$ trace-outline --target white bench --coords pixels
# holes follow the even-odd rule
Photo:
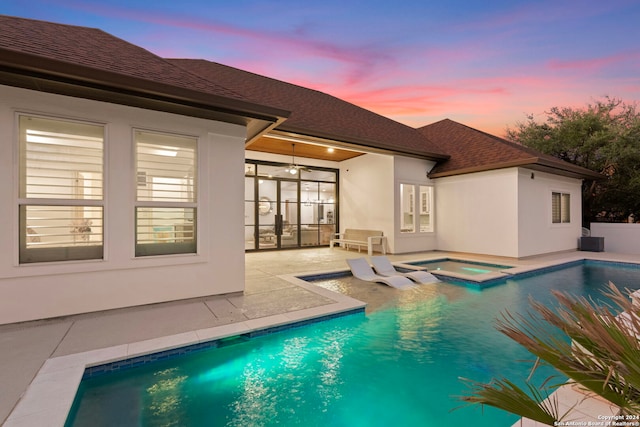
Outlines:
[[[360,229],[346,229],[344,233],[336,233],[335,238],[330,240],[330,247],[333,248],[334,244],[337,243],[341,245],[347,250],[352,246],[357,247],[359,253],[361,247],[367,247],[369,256],[371,256],[373,252],[373,245],[376,244],[381,246],[381,252],[386,255],[386,236],[383,236],[383,231]]]

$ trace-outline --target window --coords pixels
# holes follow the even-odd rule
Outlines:
[[[552,223],[570,223],[570,203],[570,194],[557,192],[552,192]]]
[[[428,186],[419,186],[420,194],[420,208],[419,217],[420,225],[419,232],[433,232],[433,217],[431,207],[433,203],[432,198],[432,187]]]
[[[400,210],[401,214],[400,223],[400,229],[401,233],[415,233],[417,228],[420,233],[429,232],[433,232],[433,213],[432,209],[433,203],[433,187],[431,186],[404,184],[400,183]]]
[[[197,142],[196,138],[135,130],[136,168],[136,180],[137,192],[135,213],[136,233],[135,255],[142,256],[190,253],[196,253],[197,244],[197,206],[196,202],[197,174],[196,168],[197,160]]]
[[[400,183],[400,196],[401,218],[401,233],[411,233],[415,232],[415,211],[414,207],[415,203],[415,197],[414,186],[409,184],[404,184]]]
[[[29,116],[19,116],[19,239],[19,263],[26,263],[92,259],[101,259],[103,255],[103,198],[104,126],[100,125]]]

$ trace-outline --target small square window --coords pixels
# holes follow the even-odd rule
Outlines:
[[[571,206],[570,194],[566,193],[552,192],[552,223],[570,223],[571,221],[570,204]]]

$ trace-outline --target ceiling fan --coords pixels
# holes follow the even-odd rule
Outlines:
[[[296,164],[295,159],[295,145],[296,144],[292,143],[292,161],[290,165],[284,171],[292,175],[297,175],[300,170],[307,172],[311,172],[312,171],[308,168],[304,166]]]

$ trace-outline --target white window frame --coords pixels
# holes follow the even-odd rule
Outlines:
[[[551,218],[551,225],[557,226],[571,223],[571,193],[567,191],[559,190],[551,190],[551,206],[550,210]],[[554,208],[555,200],[558,200],[559,206],[558,204],[559,216],[557,221],[554,215]],[[564,205],[565,207],[565,198],[568,199],[568,212],[565,212]]]
[[[434,211],[433,207],[434,187],[431,185],[418,185],[419,194],[420,196],[419,200],[420,206],[418,218],[418,232],[423,233],[429,233],[434,231]],[[422,228],[422,216],[428,216],[428,225],[424,231]]]
[[[405,182],[400,182],[398,188],[399,190],[400,234],[414,234],[416,231],[416,186],[417,185]],[[410,216],[410,221],[405,220],[406,216]],[[407,197],[405,197],[405,190],[406,188]]]
[[[18,264],[23,265],[48,262],[63,262],[89,260],[104,260],[104,240],[106,187],[107,179],[106,163],[107,153],[107,131],[106,124],[88,120],[71,119],[60,117],[48,116],[26,113],[16,113],[16,122],[19,165],[18,172],[18,196],[17,200],[18,212]],[[26,155],[23,155],[23,151],[26,147],[26,140],[23,142],[23,130],[21,124],[21,118],[30,118],[67,123],[83,124],[102,128],[102,184],[102,194],[100,198],[77,199],[58,197],[28,197],[26,193],[26,166]],[[83,244],[78,245],[54,246],[28,248],[28,241],[40,237],[35,234],[29,233],[29,224],[27,224],[26,211],[29,206],[36,207],[66,207],[73,208],[92,207],[102,211],[101,218],[99,243],[89,245]],[[77,228],[70,224],[71,229]]]
[[[430,233],[434,232],[434,198],[434,189],[433,185],[403,182],[400,182],[398,187],[399,195],[400,234],[407,235]],[[421,216],[429,215],[429,224],[423,231]],[[411,216],[410,222],[405,221],[405,215]],[[405,186],[407,195],[408,193],[409,198],[405,198]]]
[[[194,255],[198,253],[198,226],[199,196],[198,198],[199,184],[200,144],[198,136],[138,128],[134,128],[132,133],[134,166],[134,186],[134,245],[136,258],[145,258],[152,256],[165,255],[169,256],[180,255]],[[195,157],[194,162],[195,169],[192,176],[194,182],[193,201],[172,201],[138,200],[138,188],[142,186],[148,186],[152,181],[146,176],[138,170],[138,142],[136,136],[138,132],[193,140]],[[138,214],[144,208],[155,209],[192,209],[193,214],[192,221],[192,229],[187,231],[174,230],[172,235],[172,242],[166,243],[139,243],[138,228]],[[193,242],[179,239],[180,232],[187,236],[191,234],[193,238]]]

